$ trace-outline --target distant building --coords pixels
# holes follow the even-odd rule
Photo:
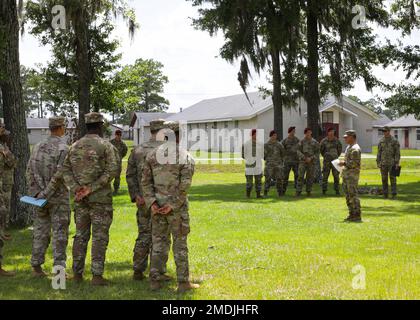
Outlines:
[[[169,116],[166,120],[187,121],[190,133],[192,129],[202,129],[211,136],[211,129],[238,129],[242,130],[256,128],[265,130],[265,140],[267,140],[269,133],[273,128],[274,109],[271,97],[264,98],[259,92],[248,93],[251,104],[244,94],[205,100],[185,109],[179,113]],[[372,152],[373,123],[378,120],[379,116],[366,107],[345,96],[340,100],[334,97],[327,98],[320,106],[320,115],[324,131],[330,127],[334,127],[341,139],[345,131],[352,129],[356,130],[358,134],[358,140],[363,152]],[[299,99],[295,108],[289,109],[285,108],[283,112],[283,136],[287,137],[287,129],[292,126],[296,127],[298,137],[302,138],[304,130],[307,125],[307,102],[303,99]],[[238,150],[237,146],[233,147],[225,140],[231,140],[231,136],[227,135],[213,140],[209,143],[209,149],[216,151],[228,151]]]
[[[147,141],[150,139],[150,121],[161,119],[166,119],[174,114],[171,113],[148,113],[136,112],[132,115],[130,127],[133,128],[133,140],[135,146]]]
[[[380,140],[383,136],[383,131],[379,130],[389,124],[392,120],[384,114],[381,114],[379,119],[373,122],[372,144],[373,146],[377,146],[378,145]]]
[[[27,118],[26,121],[28,135],[29,143],[30,145],[34,145],[40,142],[50,135],[49,124],[49,120],[46,118]],[[73,121],[69,120],[68,123],[67,132],[74,133],[75,127]]]
[[[402,148],[407,149],[420,149],[420,120],[417,120],[414,115],[409,115],[400,118],[387,124],[387,126],[391,128],[393,132],[394,137],[398,139]]]

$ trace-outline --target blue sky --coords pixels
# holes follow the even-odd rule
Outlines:
[[[112,36],[120,40],[122,44],[123,64],[132,63],[138,58],[152,58],[164,63],[164,72],[169,78],[170,83],[166,86],[164,95],[171,103],[169,111],[178,112],[180,108],[185,108],[201,100],[211,98],[242,93],[237,80],[238,64],[231,65],[219,57],[219,50],[223,43],[223,35],[211,38],[207,33],[195,30],[191,25],[190,17],[197,16],[196,9],[192,7],[190,2],[183,0],[133,0],[128,2],[135,10],[140,27],[133,41],[129,39],[126,24],[118,19],[116,30]],[[21,63],[27,66],[32,66],[36,63],[45,63],[50,57],[49,48],[39,46],[38,41],[26,33],[21,42]],[[375,68],[375,74],[383,80],[399,82],[404,81],[404,73],[390,69]],[[376,90],[372,93],[365,90],[363,82],[357,81],[354,89],[346,93],[358,96],[362,99],[368,99],[376,94],[383,95],[380,91]],[[249,89],[255,92],[260,85],[268,85],[265,74],[259,76],[255,75]],[[386,36],[393,40],[400,38],[399,34],[391,30],[381,30],[380,37]],[[416,31],[410,38],[403,39],[405,43],[420,44],[420,32]]]

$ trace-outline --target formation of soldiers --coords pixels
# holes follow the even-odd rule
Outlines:
[[[320,166],[320,156],[323,156],[322,181],[322,194],[327,195],[329,177],[332,173],[334,180],[334,188],[336,195],[340,196],[340,172],[332,163],[337,160],[337,166],[342,167],[343,188],[349,210],[349,215],[345,222],[361,222],[361,211],[358,188],[361,168],[361,149],[357,142],[356,131],[348,130],[344,136],[347,145],[343,162],[338,160],[343,152],[343,145],[336,135],[335,128],[328,129],[326,137],[319,143],[312,137],[312,131],[309,127],[304,130],[304,138],[300,141],[296,136],[296,127],[289,127],[288,136],[282,141],[278,141],[277,133],[272,131],[268,142],[264,145],[257,142],[257,129],[252,130],[250,140],[242,147],[242,156],[245,161],[246,189],[246,195],[250,199],[254,183],[257,198],[267,197],[271,186],[276,185],[278,196],[282,197],[286,192],[288,187],[290,172],[294,172],[294,184],[296,191],[296,197],[300,197],[306,184],[306,194],[311,197],[313,184],[316,178],[317,167]],[[379,143],[377,159],[378,167],[381,171],[384,197],[388,199],[388,178],[391,182],[391,190],[393,199],[397,196],[396,176],[394,172],[400,163],[400,146],[397,140],[390,133],[390,128],[384,127],[384,137]],[[264,196],[261,195],[263,172],[265,177],[264,190]],[[262,171],[263,159],[265,160],[264,172]]]
[[[70,221],[70,199],[74,197],[74,217],[76,228],[73,245],[73,275],[68,277],[77,283],[84,281],[85,263],[89,242],[92,238],[91,255],[92,286],[104,286],[110,283],[103,277],[110,230],[113,220],[113,193],[118,192],[122,163],[122,158],[127,154],[127,147],[122,141],[120,131],[115,139],[110,142],[103,139],[104,117],[98,113],[89,113],[85,118],[87,134],[69,148],[65,141],[65,117],[54,117],[49,119],[49,123],[51,135],[33,148],[27,169],[28,195],[38,199],[47,199],[47,206],[35,210],[34,217],[31,266],[33,277],[42,278],[48,275],[43,269],[46,252],[52,239],[53,265],[66,270],[67,250]],[[171,242],[173,246],[179,292],[195,289],[198,285],[190,282],[187,239],[190,230],[188,204],[188,192],[194,172],[194,161],[188,153],[179,146],[179,124],[161,120],[151,121],[152,137],[150,141],[135,148],[130,156],[127,172],[127,178],[131,200],[137,205],[138,237],[134,250],[134,280],[143,280],[150,259],[150,285],[152,290],[160,290],[163,281],[171,281],[171,277],[165,274]],[[11,238],[6,233],[8,208],[6,203],[10,201],[10,180],[8,171],[13,171],[16,161],[7,144],[10,133],[2,126],[0,130],[0,167],[1,171],[0,186],[0,276],[14,277],[14,273],[6,271],[2,268],[2,250],[5,242]],[[162,154],[166,155],[172,161],[162,162]],[[114,192],[111,186],[113,179],[114,183]],[[172,133],[174,138],[170,139]]]
[[[33,277],[47,277],[43,267],[47,249],[52,239],[53,265],[66,268],[69,229],[71,218],[70,199],[74,198],[74,217],[76,229],[73,245],[72,280],[78,283],[84,281],[85,263],[89,241],[92,239],[91,265],[92,285],[105,286],[109,282],[103,277],[110,230],[113,220],[113,193],[118,192],[123,157],[127,154],[127,147],[122,141],[120,133],[110,142],[103,139],[104,117],[98,113],[86,114],[86,135],[69,147],[65,140],[65,117],[54,117],[49,119],[51,135],[33,148],[27,169],[28,195],[48,201],[46,207],[35,209],[31,261]],[[194,160],[179,144],[180,127],[178,123],[155,120],[150,123],[151,137],[149,141],[134,148],[129,157],[126,177],[131,201],[136,205],[138,232],[133,255],[133,280],[144,280],[147,268],[150,263],[150,286],[152,290],[160,290],[163,282],[173,280],[166,273],[171,242],[176,266],[178,291],[183,292],[200,287],[190,281],[187,240],[190,230],[188,195],[194,173]],[[275,130],[270,133],[270,140],[263,146],[257,140],[257,130],[252,130],[252,139],[242,147],[246,166],[246,191],[249,198],[255,183],[257,198],[262,198],[262,178],[265,174],[264,197],[268,195],[271,186],[275,185],[279,196],[283,196],[287,191],[290,172],[294,173],[296,196],[300,197],[305,184],[307,195],[311,195],[317,164],[322,154],[324,160],[322,190],[326,195],[329,175],[333,173],[335,193],[339,195],[339,172],[331,163],[339,159],[343,148],[333,129],[328,130],[328,136],[319,143],[313,139],[311,129],[305,129],[303,140],[296,138],[296,127],[288,129],[288,137],[279,143]],[[10,149],[10,133],[0,124],[0,276],[9,277],[16,275],[2,268],[4,243],[12,238],[7,232],[7,227],[14,168],[17,162]],[[361,208],[358,196],[358,186],[361,168],[361,152],[355,131],[349,130],[344,136],[347,146],[344,159],[337,164],[342,167],[343,188],[350,214],[346,221],[361,222]],[[397,140],[391,136],[389,128],[384,128],[384,137],[379,144],[377,162],[382,174],[384,196],[388,198],[388,179],[390,176],[392,197],[397,195],[395,172],[400,163],[400,147]],[[264,155],[259,160],[258,154]],[[114,180],[114,191],[111,185]],[[248,158],[249,150],[252,157]]]

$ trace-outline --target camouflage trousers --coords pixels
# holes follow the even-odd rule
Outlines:
[[[328,182],[331,171],[334,178],[334,188],[336,192],[339,192],[340,178],[340,174],[335,168],[331,162],[332,161],[327,160],[323,162],[322,179],[322,187],[323,191],[327,191],[328,189]]]
[[[255,180],[255,184],[256,192],[259,193],[262,191],[262,175],[246,175],[246,189],[248,192],[252,191],[254,183],[254,179]]]
[[[298,178],[298,163],[285,163],[283,175],[283,184],[282,191],[284,194],[287,190],[287,189],[289,182],[290,172],[293,171],[294,175],[294,185],[295,189],[297,188]]]
[[[388,196],[389,192],[389,187],[388,180],[390,180],[391,185],[391,189],[392,195],[397,195],[397,178],[391,175],[391,171],[393,167],[394,166],[388,165],[381,165],[381,170],[380,168],[382,178],[383,194]]]
[[[7,196],[4,192],[0,192],[0,231],[5,231],[6,227],[6,218],[8,214],[8,211],[6,203],[7,201]]]
[[[92,240],[91,257],[92,261],[91,266],[91,271],[94,276],[99,276],[103,275],[107,249],[109,241],[109,232],[113,219],[113,209],[112,204],[95,204],[84,202],[75,204],[75,214],[76,234],[74,238],[73,251],[73,272],[76,274],[84,274],[85,262],[89,240],[92,233]]]
[[[306,181],[306,190],[307,192],[311,192],[314,181],[315,169],[315,164],[313,163],[309,163],[309,164],[301,162],[300,164],[299,162],[298,175],[298,182],[296,190],[297,192],[301,193],[303,189],[303,185],[305,184],[305,179]]]
[[[13,189],[9,186],[7,186],[3,189],[5,190],[3,193],[4,200],[3,205],[5,206],[5,210],[2,210],[0,213],[0,228],[2,227],[5,229],[7,229],[9,225],[10,217],[10,209],[11,193],[11,189]]]
[[[276,181],[276,186],[278,193],[282,193],[283,185],[283,166],[279,165],[266,164],[265,171],[265,185],[264,192],[269,192],[271,186],[272,180]]]
[[[52,234],[52,247],[54,263],[54,266],[61,266],[65,268],[67,258],[66,251],[68,243],[68,238],[71,212],[69,204],[49,204],[44,208],[36,210],[34,218],[33,231],[32,252],[31,265],[34,267],[42,266],[45,262],[45,255],[51,240],[51,232]]]
[[[176,266],[177,278],[177,282],[184,282],[189,281],[189,271],[188,252],[187,239],[190,229],[188,209],[186,207],[182,210],[174,212],[168,216],[154,215],[152,218],[152,249],[150,273],[150,278],[153,280],[158,280],[162,270],[166,269],[170,247],[172,236],[173,245],[172,247]]]
[[[346,201],[350,216],[356,216],[360,217],[361,215],[361,207],[358,192],[358,187],[359,177],[358,173],[353,175],[343,175],[343,190],[346,196]]]
[[[122,166],[120,164],[119,169],[115,178],[113,184],[114,191],[118,191],[120,187],[121,179]]]

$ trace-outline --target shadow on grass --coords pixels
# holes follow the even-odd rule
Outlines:
[[[403,206],[391,206],[385,207],[383,206],[379,207],[363,206],[362,210],[364,216],[376,217],[400,217],[406,215],[415,215],[420,216],[420,205],[405,205]]]

